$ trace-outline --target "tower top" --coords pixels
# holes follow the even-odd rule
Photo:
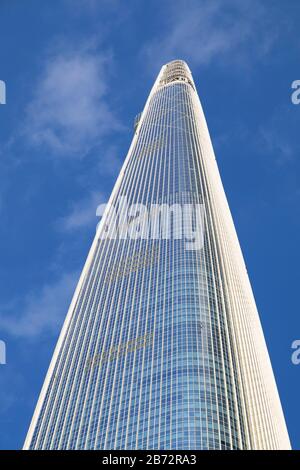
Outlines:
[[[195,87],[191,72],[188,66],[185,61],[181,60],[174,60],[169,62],[162,67],[160,80],[159,81],[159,85],[164,85],[176,81],[183,81],[189,83],[195,90]]]

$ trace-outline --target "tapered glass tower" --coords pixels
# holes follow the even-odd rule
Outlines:
[[[288,449],[290,444],[278,394],[258,314],[232,219],[218,170],[207,126],[191,73],[185,62],[177,60],[163,66],[153,87],[142,113],[136,118],[132,143],[100,223],[61,332],[24,445],[25,449]]]

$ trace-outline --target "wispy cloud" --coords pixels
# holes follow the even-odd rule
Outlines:
[[[119,150],[117,145],[111,145],[106,148],[104,152],[99,159],[98,171],[101,176],[105,175],[109,175],[113,176],[117,175],[121,167],[123,158],[121,158]]]
[[[283,136],[279,134],[273,129],[264,127],[260,129],[260,138],[263,145],[263,149],[269,154],[272,154],[274,162],[280,166],[292,161],[295,155],[295,149],[291,143]]]
[[[0,431],[0,435],[1,445],[7,438],[7,432],[6,430],[7,424],[13,420],[13,412],[16,408],[17,404],[21,407],[26,407],[28,396],[24,394],[24,390],[26,387],[26,377],[22,370],[14,364],[9,364],[9,367],[6,366],[2,368],[0,378],[0,420],[1,424]]]
[[[91,224],[95,224],[95,230],[98,221],[96,215],[96,210],[99,204],[103,203],[105,199],[101,192],[92,192],[86,197],[76,202],[72,205],[69,213],[64,217],[60,218],[56,224],[57,228],[61,231],[66,232],[72,232],[75,230],[83,228],[89,228]]]
[[[91,229],[92,226],[96,227],[99,220],[96,215],[96,210],[99,204],[105,203],[108,199],[108,195],[103,191],[95,189],[89,192],[85,191],[85,196],[78,199],[69,206],[69,210],[65,216],[61,217],[56,221],[55,226],[59,232],[72,233],[79,229]],[[95,167],[93,176],[98,182],[98,188],[101,183],[101,178],[116,177],[122,164],[117,145],[110,145],[104,149],[99,158],[99,162]],[[89,181],[86,175],[82,175],[80,184],[85,187],[90,185],[91,176],[89,173]]]
[[[107,101],[109,69],[112,60],[109,54],[103,53],[94,47],[86,46],[75,50],[71,48],[62,52],[61,46],[58,53],[53,52],[48,55],[43,65],[41,73],[37,80],[34,96],[27,108],[23,132],[30,144],[47,150],[54,154],[61,156],[84,157],[91,148],[99,143],[103,137],[113,130],[120,128],[120,124],[110,108]]]
[[[266,9],[261,3],[255,0],[229,0],[225,2],[221,0],[190,0],[183,2],[168,2],[165,7],[168,14],[165,15],[166,21],[165,28],[160,28],[163,32],[145,45],[142,51],[143,57],[147,57],[151,64],[159,65],[175,58],[181,58],[187,60],[194,65],[207,65],[213,60],[231,62],[236,61],[248,64],[255,58],[263,56],[270,50],[274,43],[278,33],[270,21],[270,9]]]
[[[280,167],[293,163],[298,162],[298,158],[300,146],[299,145],[298,119],[297,110],[293,104],[279,106],[270,119],[260,126],[258,131],[259,151],[272,157],[273,162]],[[288,121],[289,126],[285,126]]]
[[[33,338],[46,334],[57,333],[65,317],[68,306],[77,281],[79,276],[78,272],[64,273],[54,282],[46,284],[39,289],[28,294],[23,301],[17,299],[8,305],[0,306],[1,315],[0,316],[0,327],[3,332],[10,335],[18,337]]]

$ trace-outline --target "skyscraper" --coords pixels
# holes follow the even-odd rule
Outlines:
[[[184,61],[176,60],[163,66],[152,89],[143,111],[135,120],[133,140],[98,229],[75,292],[50,365],[23,448],[30,449],[288,449],[290,445],[283,414],[260,322],[236,233],[218,170],[205,119],[190,70]]]

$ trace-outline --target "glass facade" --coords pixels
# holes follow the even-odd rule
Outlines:
[[[173,61],[162,67],[142,113],[136,119],[133,140],[110,199],[110,204],[101,221],[73,298],[48,371],[24,446],[28,449],[288,449],[289,440],[273,374],[250,284],[219,174],[204,116],[190,70],[184,61]],[[146,217],[141,219],[137,236],[112,238],[104,235],[113,218],[112,206],[122,208],[126,201],[131,208],[133,204],[180,207],[199,204],[204,208],[203,224],[204,242],[202,249],[187,249],[186,240],[177,234],[179,225],[175,210],[170,223],[170,237],[148,237]],[[195,219],[189,213],[183,222],[191,228],[195,225]]]

